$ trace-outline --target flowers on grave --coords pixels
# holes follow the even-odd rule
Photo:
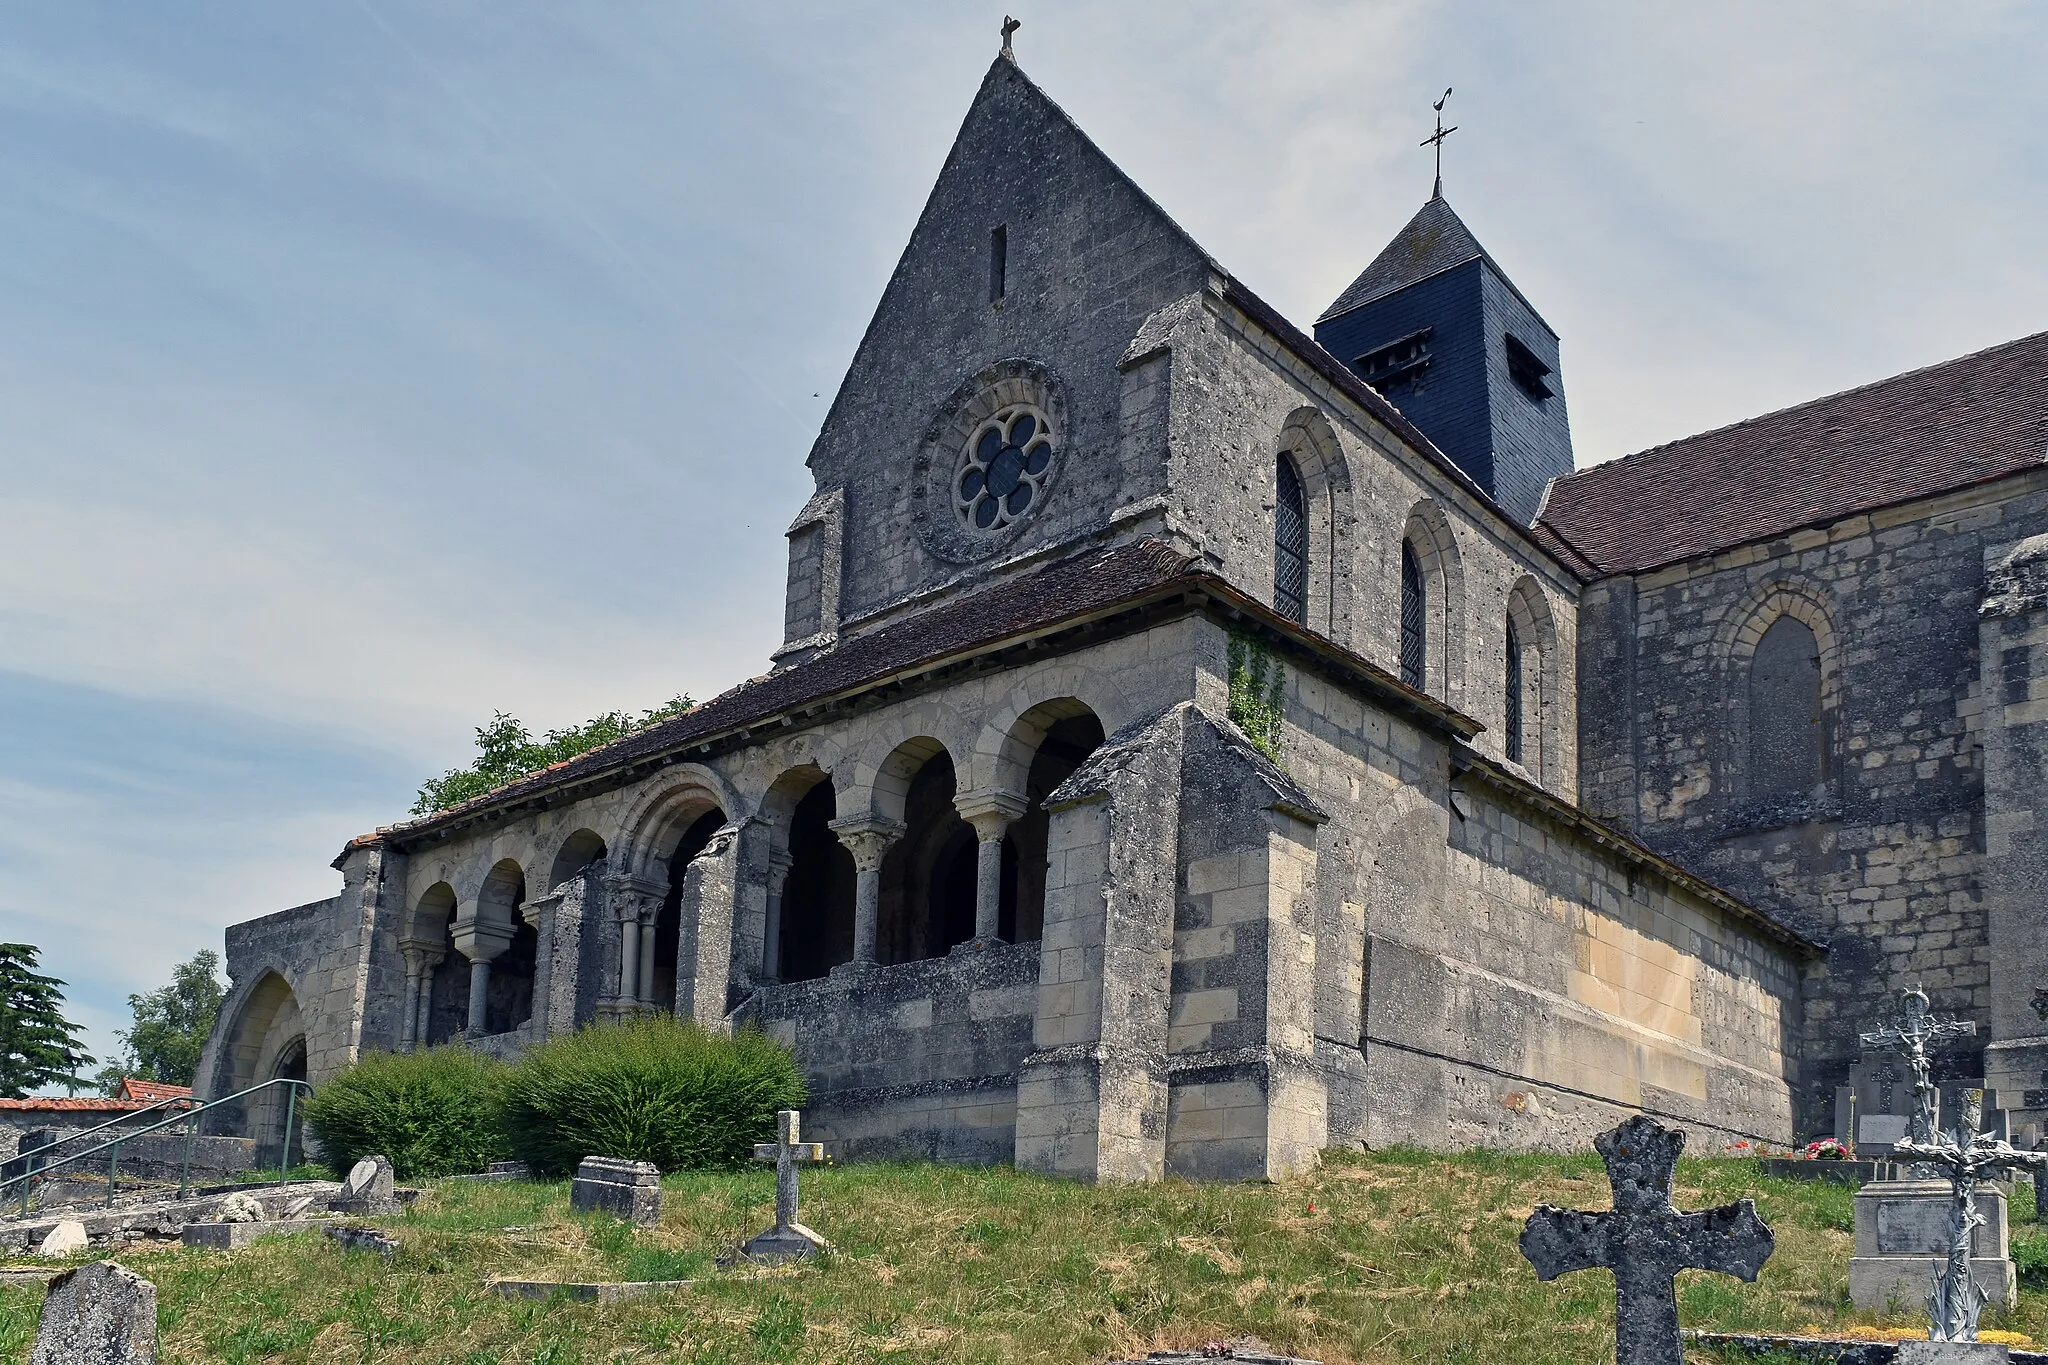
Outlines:
[[[1845,1338],[1858,1341],[1883,1342],[1927,1341],[1927,1327],[1923,1324],[1911,1326],[1876,1326],[1857,1324],[1841,1328],[1828,1328],[1813,1324],[1799,1330],[1800,1336]],[[2030,1346],[2035,1344],[2031,1337],[2021,1332],[1990,1329],[1981,1329],[1976,1340],[1981,1342],[2011,1346]]]
[[[1848,1159],[1849,1154],[1844,1144],[1836,1139],[1829,1137],[1810,1142],[1804,1150],[1805,1159],[1839,1161]]]

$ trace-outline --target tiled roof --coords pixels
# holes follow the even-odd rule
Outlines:
[[[392,838],[402,843],[549,789],[622,769],[816,705],[973,652],[1163,599],[1178,591],[1198,588],[1242,615],[1256,617],[1282,633],[1297,636],[1380,692],[1392,704],[1463,737],[1479,731],[1478,723],[1406,685],[1374,664],[1274,614],[1184,553],[1158,541],[1149,540],[1073,554],[849,638],[810,660],[745,682],[685,714],[526,777],[455,807],[357,837],[335,862],[339,865],[351,849]]]
[[[193,1087],[158,1082],[132,1077],[123,1077],[120,1098],[150,1103],[169,1099],[190,1098],[193,1094]]]
[[[1556,537],[1591,565],[1596,577],[1643,571],[1865,511],[1969,486],[2039,466],[2048,458],[2048,331],[1959,358],[1593,467],[1555,482],[1539,516],[1538,531]]]
[[[1472,233],[1441,196],[1431,198],[1383,250],[1319,318],[1320,323],[1485,255]]]
[[[31,1097],[23,1099],[0,1099],[0,1112],[86,1112],[109,1113],[129,1112],[146,1108],[146,1102],[102,1097]]]
[[[381,836],[418,834],[477,810],[515,800],[528,793],[635,762],[745,724],[883,680],[896,673],[1008,637],[1073,621],[1140,595],[1188,573],[1191,558],[1157,541],[1147,541],[1076,554],[847,639],[812,659],[741,684],[683,714],[451,808],[359,838],[351,847]]]

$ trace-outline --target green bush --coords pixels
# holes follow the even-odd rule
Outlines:
[[[653,1162],[664,1171],[740,1165],[750,1159],[752,1144],[773,1139],[776,1110],[802,1106],[805,1084],[790,1053],[753,1028],[725,1038],[665,1014],[594,1026],[544,1043],[523,1056],[506,1087],[504,1126],[514,1154],[543,1178],[571,1175],[583,1156],[596,1155]]]
[[[407,1053],[373,1053],[318,1088],[309,1103],[307,1117],[321,1160],[340,1175],[364,1156],[376,1154],[389,1156],[400,1179],[415,1179],[478,1171],[507,1154],[501,1122],[502,1093],[510,1067],[455,1044]]]

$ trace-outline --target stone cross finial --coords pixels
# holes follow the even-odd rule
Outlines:
[[[1917,986],[1903,993],[1899,1024],[1885,1024],[1859,1035],[1863,1047],[1898,1052],[1912,1073],[1916,1100],[1910,1140],[1924,1145],[1934,1139],[1934,1087],[1931,1081],[1929,1047],[1949,1039],[1975,1035],[1976,1027],[1974,1021],[1930,1018],[1928,996]]]
[[[1685,1136],[1641,1114],[1593,1140],[1607,1168],[1615,1205],[1610,1212],[1588,1213],[1542,1205],[1528,1218],[1519,1247],[1543,1281],[1580,1269],[1608,1268],[1616,1281],[1616,1338],[1618,1365],[1684,1365],[1674,1287],[1676,1272],[1687,1268],[1713,1270],[1754,1282],[1774,1248],[1774,1238],[1749,1199],[1701,1212],[1678,1212],[1669,1198],[1673,1173]]]
[[[1021,25],[1021,21],[1006,15],[1001,27],[1002,37],[1001,56],[1014,60],[1012,41],[1013,34]]]
[[[776,1165],[776,1225],[747,1242],[742,1250],[749,1258],[776,1260],[809,1255],[827,1245],[821,1237],[798,1221],[798,1163],[824,1161],[823,1144],[800,1142],[800,1114],[794,1110],[778,1111],[778,1141],[754,1145],[754,1159]]]

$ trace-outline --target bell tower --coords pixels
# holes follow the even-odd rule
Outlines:
[[[1550,479],[1571,473],[1573,465],[1557,335],[1484,249],[1439,192],[1434,195],[1314,325],[1316,341],[1385,395],[1500,505],[1525,525],[1534,521]]]

